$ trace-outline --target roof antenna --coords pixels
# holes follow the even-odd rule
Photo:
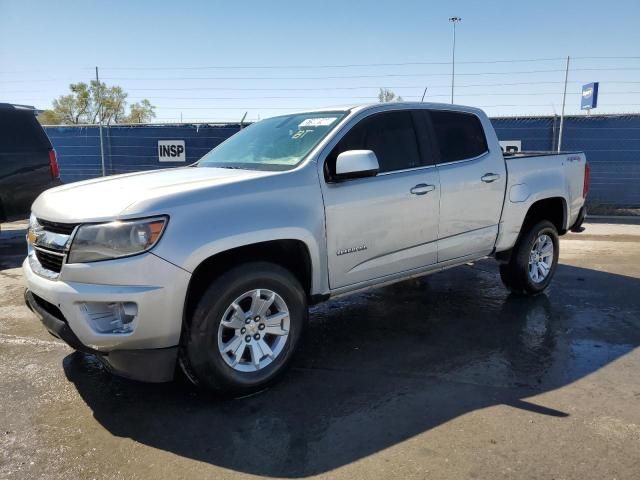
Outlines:
[[[421,102],[422,104],[424,101],[424,99],[427,92],[428,87],[425,87],[422,97]]]

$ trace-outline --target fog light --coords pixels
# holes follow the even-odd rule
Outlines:
[[[138,313],[137,304],[133,302],[85,302],[79,305],[90,325],[97,333],[120,334],[127,334],[132,332],[134,328],[134,321]]]

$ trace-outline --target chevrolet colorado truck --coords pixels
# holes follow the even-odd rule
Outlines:
[[[192,382],[225,394],[244,395],[262,388],[282,373],[291,358],[307,320],[308,306],[331,298],[438,271],[492,255],[499,261],[502,281],[511,291],[531,295],[547,289],[557,267],[560,235],[582,229],[590,170],[583,153],[504,155],[488,118],[481,110],[461,106],[420,103],[389,103],[313,111],[268,118],[240,131],[188,167],[120,175],[70,184],[46,191],[33,203],[28,236],[28,256],[23,264],[26,302],[50,332],[78,350],[96,354],[112,372],[134,379],[159,382],[171,380],[181,369]]]

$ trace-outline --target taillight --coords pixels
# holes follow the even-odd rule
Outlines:
[[[590,174],[591,170],[589,162],[585,162],[584,178],[583,189],[583,198],[586,198],[589,191],[590,183]]]
[[[54,149],[50,149],[49,152],[50,170],[52,178],[56,179],[59,178],[59,167],[56,153]]]

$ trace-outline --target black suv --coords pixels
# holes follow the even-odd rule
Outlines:
[[[37,110],[33,107],[0,103],[0,222],[28,217],[30,210],[31,204],[42,191],[60,184],[57,157],[49,139],[36,118]]]

